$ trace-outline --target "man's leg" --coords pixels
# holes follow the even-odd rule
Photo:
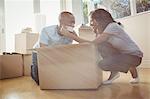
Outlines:
[[[31,76],[34,81],[35,79],[35,81],[39,86],[39,79],[38,72],[38,68],[37,57],[37,53],[36,52],[32,52],[32,59],[31,72]]]

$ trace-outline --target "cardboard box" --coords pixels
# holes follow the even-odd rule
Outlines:
[[[24,76],[30,76],[31,75],[31,71],[32,59],[32,55],[30,54],[24,54],[23,57],[24,71]]]
[[[0,79],[2,79],[2,56],[0,54]]]
[[[79,37],[83,38],[84,39],[92,41],[93,40],[96,38],[96,35],[93,31],[91,27],[87,26],[81,26],[79,29]]]
[[[21,33],[19,34],[15,34],[15,52],[23,54],[31,54],[31,51],[27,49],[32,49],[34,45],[38,40],[39,34],[35,33]]]
[[[23,76],[23,64],[22,55],[16,54],[12,55],[2,55],[0,56],[1,58],[1,79],[10,78],[18,77]]]
[[[74,44],[72,45],[56,46],[52,48],[41,48],[37,49],[38,53],[38,64],[39,78],[40,88],[43,89],[96,89],[101,84],[102,80],[102,73],[101,69],[97,66],[98,60],[98,56],[97,51],[94,45],[90,44]]]

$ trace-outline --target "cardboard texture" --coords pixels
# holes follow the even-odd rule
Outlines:
[[[31,71],[32,59],[32,55],[30,54],[24,54],[23,57],[24,71],[24,76],[30,76],[31,75]]]
[[[91,41],[95,39],[95,34],[91,28],[87,26],[81,26],[79,29],[79,37],[84,38],[82,39],[90,40]]]
[[[2,55],[0,55],[0,79],[2,79]]]
[[[101,84],[102,80],[102,73],[101,69],[97,66],[97,61],[98,56],[97,51],[94,45],[90,44],[72,44],[74,45],[69,45],[61,46],[50,48],[43,48],[37,49],[38,53],[38,64],[39,74],[40,88],[43,89],[96,89]]]
[[[29,50],[27,49],[32,49],[34,45],[37,41],[39,36],[39,34],[35,33],[21,33],[19,34],[15,34],[15,52],[23,54],[30,54],[33,52]]]
[[[1,63],[1,79],[10,78],[18,77],[23,76],[23,64],[22,55],[17,55],[19,54],[15,55],[17,54],[13,55],[1,55],[1,59],[0,57]]]

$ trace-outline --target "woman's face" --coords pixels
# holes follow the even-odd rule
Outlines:
[[[94,32],[95,34],[96,32],[96,36],[100,34],[101,34],[102,30],[100,25],[98,24],[96,20],[91,18],[90,22],[90,26],[91,26]]]

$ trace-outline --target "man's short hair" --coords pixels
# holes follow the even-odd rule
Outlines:
[[[67,11],[64,11],[60,13],[59,17],[59,21],[63,18],[67,16],[71,16],[69,15],[73,16],[73,14],[72,13]]]

